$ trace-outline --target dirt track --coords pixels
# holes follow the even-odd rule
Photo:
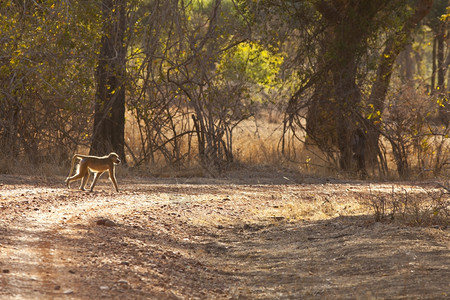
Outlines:
[[[393,187],[420,194],[434,187],[430,186],[326,182],[289,179],[281,180],[208,180],[204,179],[188,180],[119,180],[121,192],[113,193],[109,181],[102,179],[93,193],[65,189],[61,183],[52,183],[47,179],[0,175],[0,299],[97,299],[101,298],[128,299],[368,299],[444,299],[450,297],[450,230],[446,228],[430,228],[410,227],[401,224],[376,222],[361,203],[369,193],[390,193]]]

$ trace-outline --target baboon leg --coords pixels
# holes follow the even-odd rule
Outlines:
[[[90,190],[92,192],[98,179],[104,172],[99,172],[95,173],[93,181],[91,185]]]
[[[86,171],[86,174],[83,176],[80,188],[81,190],[85,191],[85,186],[90,176],[90,175],[89,171]]]
[[[66,181],[67,187],[70,188],[70,182],[73,181],[83,178],[83,174],[79,173],[78,173],[73,176],[67,178]]]
[[[109,178],[112,182],[116,190],[116,192],[120,191],[118,189],[117,180],[116,182],[115,172],[113,171],[109,171]]]

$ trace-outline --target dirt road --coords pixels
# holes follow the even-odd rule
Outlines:
[[[93,193],[63,188],[63,178],[51,179],[0,175],[0,299],[294,299],[445,299],[450,297],[450,229],[434,227],[412,227],[394,222],[376,222],[363,203],[368,193],[388,194],[394,189],[406,189],[410,193],[425,194],[432,186],[305,181],[288,179],[275,181],[268,180],[156,179],[124,179],[119,182],[120,193],[113,192],[109,182],[103,179]]]

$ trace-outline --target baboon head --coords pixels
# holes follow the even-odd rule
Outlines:
[[[116,164],[116,165],[121,163],[121,161],[119,157],[116,153],[113,152],[109,154],[109,157],[114,164]]]

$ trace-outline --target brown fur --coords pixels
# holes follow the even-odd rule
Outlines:
[[[118,186],[116,181],[115,172],[115,165],[120,164],[120,157],[115,153],[113,152],[108,155],[101,157],[75,154],[72,159],[71,169],[69,175],[65,181],[69,189],[70,187],[70,182],[75,180],[82,179],[80,189],[84,191],[85,187],[90,175],[90,171],[95,173],[93,181],[89,190],[92,191],[98,179],[105,171],[109,171],[109,178],[112,182],[117,192],[118,192]],[[77,159],[81,159],[79,164],[78,171],[75,175],[70,177],[73,171],[76,158]]]

